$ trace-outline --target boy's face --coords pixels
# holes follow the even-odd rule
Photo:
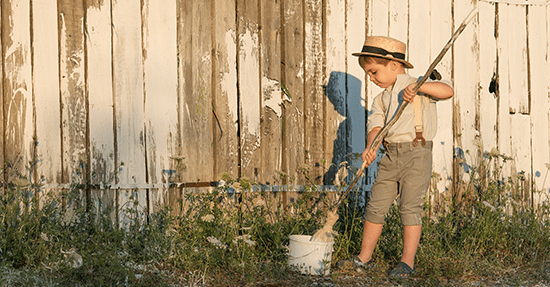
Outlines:
[[[394,61],[389,62],[387,65],[380,64],[373,61],[371,62],[363,62],[362,67],[369,77],[370,80],[376,85],[384,89],[389,87],[393,85],[397,80],[397,76],[400,72],[400,70],[404,70],[401,64]]]

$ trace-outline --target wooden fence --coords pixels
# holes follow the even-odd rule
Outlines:
[[[29,178],[52,190],[70,189],[70,183],[84,184],[88,198],[99,198],[113,206],[122,206],[130,197],[137,198],[140,206],[148,212],[179,198],[169,192],[170,183],[182,188],[208,186],[226,173],[233,178],[246,177],[265,185],[334,185],[346,179],[346,161],[352,169],[360,164],[356,156],[365,148],[365,125],[372,99],[381,90],[367,81],[352,52],[360,50],[366,35],[390,35],[408,43],[408,59],[416,66],[409,74],[420,76],[450,37],[453,31],[473,7],[479,6],[480,12],[436,69],[455,86],[455,98],[438,104],[439,129],[434,148],[434,171],[437,175],[429,195],[454,195],[458,181],[467,180],[460,169],[477,164],[484,151],[496,150],[514,159],[504,164],[505,175],[515,175],[522,170],[529,189],[548,189],[550,182],[546,177],[550,160],[549,125],[548,69],[550,8],[545,1],[390,0],[140,0],[59,0],[55,1],[1,0],[1,118],[0,160],[22,171],[32,166]],[[360,187],[369,190],[376,174],[373,166]],[[10,173],[4,172],[4,180],[10,180]]]

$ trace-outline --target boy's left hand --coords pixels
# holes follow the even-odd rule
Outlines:
[[[403,100],[408,101],[406,102],[412,103],[416,95],[416,93],[414,93],[414,88],[416,84],[417,83],[415,83],[408,85],[403,91]]]

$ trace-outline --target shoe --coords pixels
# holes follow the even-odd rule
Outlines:
[[[375,264],[372,258],[367,262],[365,263],[360,260],[357,256],[353,256],[353,258],[345,260],[342,260],[338,262],[338,267],[341,268],[361,268],[365,270],[369,270],[373,268]]]
[[[409,278],[417,275],[416,269],[411,268],[410,266],[403,262],[400,262],[394,269],[389,272],[389,276],[390,278],[401,279]]]

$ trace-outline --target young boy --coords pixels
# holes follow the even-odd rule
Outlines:
[[[362,155],[362,159],[369,165],[375,160],[378,147],[369,153],[370,146],[375,137],[384,125],[391,120],[403,100],[410,103],[384,139],[386,154],[380,161],[378,174],[371,191],[371,195],[366,207],[363,236],[360,254],[342,263],[346,265],[368,269],[373,266],[372,254],[382,231],[385,216],[395,198],[400,197],[399,204],[400,215],[404,230],[403,254],[400,263],[390,272],[389,277],[406,278],[416,274],[414,261],[421,234],[421,214],[423,203],[423,196],[429,186],[432,170],[432,141],[438,128],[435,101],[452,97],[454,92],[450,86],[442,82],[428,81],[421,86],[416,96],[413,90],[418,79],[405,74],[405,68],[413,68],[412,64],[405,60],[406,45],[398,40],[388,37],[371,36],[366,39],[362,52],[351,54],[359,57],[359,63],[373,83],[385,90],[375,97],[372,104],[372,114],[368,117],[367,130],[368,128],[367,146]]]

